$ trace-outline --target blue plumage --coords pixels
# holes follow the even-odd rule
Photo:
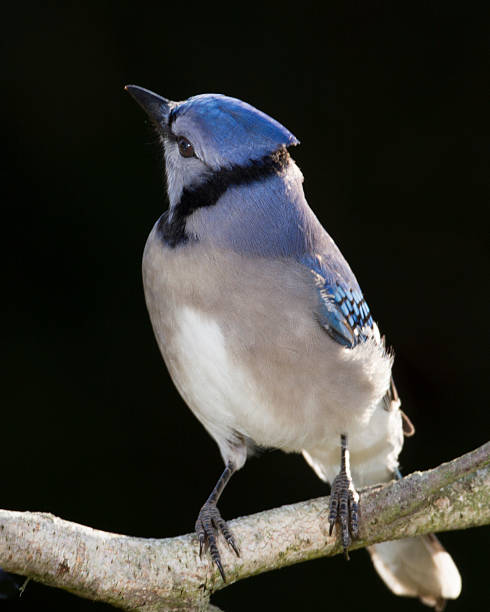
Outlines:
[[[318,296],[318,308],[316,314],[319,321],[333,339],[348,348],[353,348],[358,344],[366,340],[367,329],[372,329],[374,324],[369,309],[358,284],[354,276],[348,267],[343,274],[338,270],[336,274],[332,274],[332,268],[328,262],[328,258],[308,255],[301,259],[301,263],[309,268],[313,276]],[[338,255],[332,249],[329,257]],[[338,260],[337,263],[347,265],[344,261]]]
[[[186,117],[189,129],[193,131],[198,130],[203,138],[202,151],[213,151],[214,155],[219,155],[221,166],[228,167],[232,165],[248,163],[251,159],[259,159],[265,155],[276,151],[282,146],[290,146],[299,144],[297,138],[288,130],[278,122],[252,106],[238,99],[220,94],[202,94],[190,98],[186,101],[173,107],[169,119],[170,125],[179,118]]]
[[[198,129],[206,148],[217,152],[227,160],[213,176],[215,180],[228,176],[231,161],[235,178],[220,195],[220,206],[215,206],[210,210],[200,186],[194,189],[200,191],[195,206],[206,207],[207,235],[215,243],[245,254],[272,257],[291,257],[308,268],[313,275],[319,298],[316,315],[320,323],[334,340],[351,349],[366,339],[367,328],[373,328],[373,321],[356,279],[341,253],[307,204],[300,182],[284,182],[284,175],[291,161],[284,148],[299,143],[292,134],[275,120],[240,100],[217,94],[206,94],[191,98],[183,104],[175,106],[170,114],[170,125],[185,117],[194,130]],[[278,150],[283,151],[282,163],[275,174],[260,177],[255,181],[241,181],[241,176],[250,172],[251,162],[261,155],[268,155]]]
[[[291,256],[310,269],[313,275],[319,298],[317,318],[332,338],[344,346],[352,348],[366,339],[366,330],[373,327],[373,321],[356,279],[339,251],[308,206],[301,189],[285,189],[282,176],[243,186],[244,198],[231,190],[223,199],[222,206],[209,214],[217,217],[213,225],[219,229],[220,235],[215,239],[243,253],[256,254],[264,256]],[[179,117],[187,116],[193,128],[197,127],[206,140],[206,147],[219,152],[226,160],[225,167],[233,164],[247,168],[250,161],[299,142],[292,133],[274,119],[243,101],[219,94],[204,94],[190,98],[185,102],[174,107],[170,114],[170,125]],[[220,217],[224,216],[238,220],[236,225]],[[237,214],[232,213],[237,205]],[[321,253],[320,258],[313,253]]]
[[[307,204],[302,187],[302,176],[287,152],[288,147],[299,143],[295,136],[277,121],[242,100],[218,94],[205,94],[194,96],[183,102],[171,102],[141,88],[132,88],[139,101],[153,113],[156,107],[163,106],[155,122],[160,126],[162,115],[167,123],[163,129],[166,140],[177,141],[183,137],[193,146],[194,157],[204,164],[196,170],[203,173],[196,181],[192,180],[176,195],[171,214],[162,215],[158,231],[166,244],[174,248],[190,241],[208,241],[214,245],[250,256],[290,258],[304,266],[312,276],[318,297],[318,307],[314,315],[333,339],[348,348],[353,348],[366,339],[367,328],[373,328],[373,321],[356,279],[340,251]],[[204,233],[201,222],[204,217],[206,226]]]

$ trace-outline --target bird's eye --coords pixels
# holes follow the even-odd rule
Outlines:
[[[194,148],[192,144],[183,136],[179,136],[177,139],[180,155],[187,158],[194,156]]]

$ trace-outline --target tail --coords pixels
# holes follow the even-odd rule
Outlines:
[[[397,595],[413,597],[418,597],[425,605],[434,607],[437,612],[444,610],[446,599],[456,599],[461,591],[461,577],[454,562],[434,534],[381,543],[368,548],[373,563],[379,575],[390,589]]]
[[[423,604],[434,607],[437,612],[444,610],[447,599],[456,599],[460,595],[462,583],[460,574],[452,558],[434,534],[381,543],[367,548],[375,568],[380,576],[391,591],[397,595],[419,598]],[[385,409],[392,413],[398,411],[402,419],[402,426],[404,437],[411,437],[415,432],[413,425],[406,415],[400,409],[401,402],[392,378],[390,390],[385,397]],[[394,474],[400,478],[402,477],[397,467]]]

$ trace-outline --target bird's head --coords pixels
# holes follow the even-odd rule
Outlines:
[[[299,143],[294,135],[274,119],[241,100],[219,94],[205,94],[194,96],[183,102],[172,102],[146,89],[133,85],[129,85],[125,88],[146,112],[158,131],[164,145],[169,198],[171,208],[177,205],[185,188],[192,188],[200,184],[206,178],[220,171],[246,167],[252,162],[259,160],[284,148]]]

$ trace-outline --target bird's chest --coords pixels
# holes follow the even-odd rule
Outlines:
[[[146,301],[155,336],[171,377],[184,400],[213,437],[218,440],[231,437],[231,432],[244,430],[243,417],[244,407],[256,404],[255,386],[231,348],[233,344],[226,336],[226,312],[235,311],[231,289],[223,279],[227,273],[215,259],[201,253],[199,249],[164,249],[153,231],[148,240],[143,261],[143,275]]]
[[[385,392],[389,379],[390,363],[375,352],[362,358],[334,342],[317,323],[313,315],[314,295],[300,271],[298,275],[292,266],[270,261],[253,262],[228,254],[210,254],[199,248],[163,249],[159,238],[152,233],[145,249],[143,272],[146,300],[155,335],[170,374],[182,397],[211,434],[218,440],[235,431],[251,438],[260,445],[298,451],[322,443],[328,438],[337,439],[340,432],[363,428],[376,404]],[[373,357],[380,362],[374,373],[371,362]]]

